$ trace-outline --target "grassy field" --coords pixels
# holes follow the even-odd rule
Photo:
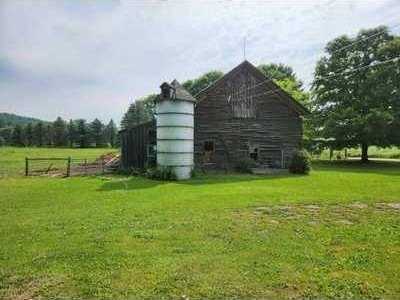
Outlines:
[[[34,148],[0,147],[0,177],[11,176],[20,176],[24,174],[25,168],[25,157],[36,158],[64,158],[71,157],[75,159],[84,159],[93,160],[106,153],[119,151],[118,150],[107,148],[72,149],[68,148]],[[53,162],[56,166],[65,167],[65,162]]]
[[[92,298],[111,299],[142,298],[282,298],[341,298],[345,299],[376,298],[399,299],[400,293],[400,164],[383,162],[361,165],[356,162],[314,163],[314,169],[310,176],[296,176],[285,174],[277,176],[231,175],[216,175],[201,176],[188,181],[164,183],[136,177],[122,177],[28,178],[11,176],[0,179],[0,298],[20,299],[39,298]]]

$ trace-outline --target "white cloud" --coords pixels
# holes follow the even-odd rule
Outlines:
[[[130,99],[155,92],[162,81],[174,79],[183,80],[195,77],[211,69],[221,69],[226,72],[243,60],[242,37],[247,36],[247,59],[254,63],[282,62],[291,65],[302,80],[307,82],[311,80],[315,62],[322,53],[324,45],[330,40],[341,34],[355,34],[359,29],[385,24],[397,24],[400,7],[399,1],[264,1],[103,1],[99,2],[75,1],[4,1],[0,3],[0,96],[0,111],[4,110],[53,120],[58,115],[68,118],[83,117],[89,119],[100,117],[104,120],[112,117],[119,120]]]

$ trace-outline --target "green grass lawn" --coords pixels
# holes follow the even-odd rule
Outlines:
[[[136,177],[100,177],[43,178],[5,177],[0,180],[0,298],[22,299],[37,298],[91,298],[114,299],[139,298],[282,298],[376,298],[399,299],[400,293],[400,163],[373,163],[363,166],[356,162],[330,163],[315,163],[313,172],[308,176],[281,175],[277,176],[232,175],[215,175],[201,176],[188,181],[164,183]]]
[[[0,177],[11,176],[22,176],[25,172],[25,157],[34,158],[65,158],[70,157],[74,159],[84,159],[93,160],[99,157],[100,155],[112,152],[116,152],[119,150],[107,148],[72,149],[70,148],[44,148],[4,147],[0,147]],[[53,162],[56,167],[65,168],[65,162]]]

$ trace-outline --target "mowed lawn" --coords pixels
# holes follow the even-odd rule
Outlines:
[[[140,298],[218,299],[225,298],[376,298],[399,299],[400,293],[400,164],[383,162],[364,165],[353,163],[316,163],[310,176],[281,175],[277,176],[230,175],[220,174],[201,176],[188,181],[165,183],[137,177],[109,177],[41,178],[7,177],[0,179],[0,298],[20,299],[39,298],[90,298],[113,299]]]

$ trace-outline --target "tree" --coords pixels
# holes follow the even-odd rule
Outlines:
[[[268,64],[262,64],[257,67],[260,71],[264,73],[264,75],[277,81],[283,80],[286,79],[291,79],[292,81],[299,82],[301,87],[301,82],[297,79],[296,75],[291,67],[287,65],[280,63],[278,64],[272,63]]]
[[[117,128],[113,120],[111,119],[109,123],[107,125],[105,129],[105,139],[108,144],[112,147],[116,147],[117,141],[117,137],[118,131],[117,133]]]
[[[150,121],[154,118],[155,110],[155,100],[158,96],[156,94],[152,94],[145,97],[138,99],[130,104],[128,111],[124,115],[121,122],[121,128],[125,129],[130,128],[143,123]]]
[[[299,80],[291,67],[281,63],[277,64],[272,63],[270,64],[262,64],[257,67],[265,76],[271,79],[281,88],[290,95],[296,100],[302,104],[307,107],[309,106],[309,93],[304,91],[303,87],[303,83]]]
[[[17,146],[25,146],[24,142],[23,129],[21,125],[18,124],[14,127],[12,135],[12,145]]]
[[[396,46],[392,46],[391,50],[385,50],[394,42],[386,27],[378,27],[372,29],[360,31],[356,37],[341,36],[328,43],[326,47],[327,55],[317,63],[312,89],[315,96],[312,103],[315,114],[316,125],[320,130],[320,135],[325,138],[334,138],[337,147],[353,147],[360,146],[362,151],[362,162],[368,161],[368,149],[370,145],[387,146],[394,142],[390,130],[398,118],[396,114],[395,103],[398,103],[399,95],[398,82],[400,65],[399,60],[391,62],[391,66],[386,64],[379,64],[387,60],[400,56],[400,49]],[[364,39],[372,35],[373,38]]]
[[[77,120],[77,142],[80,148],[85,148],[89,146],[89,138],[88,127],[85,120],[84,119],[81,119]]]
[[[71,119],[68,124],[67,129],[67,139],[70,147],[72,148],[77,140],[77,130],[75,122]]]
[[[39,122],[35,124],[33,128],[33,144],[40,147],[44,146],[45,140],[44,134],[45,136],[44,124],[41,122]]]
[[[399,65],[400,61],[398,58],[396,62],[376,67],[377,74],[380,78],[380,85],[376,88],[379,90],[379,94],[384,94],[388,95],[389,109],[393,118],[389,125],[389,130],[388,137],[390,145],[400,145],[400,70]],[[400,56],[400,37],[395,37],[392,41],[381,47],[378,58],[382,61],[390,60],[391,58]]]
[[[33,127],[32,123],[29,123],[25,126],[24,131],[25,142],[27,146],[32,146],[34,142]]]
[[[68,141],[67,140],[67,130],[65,121],[60,117],[59,117],[53,122],[52,126],[53,130],[53,134],[54,146],[59,147],[66,146]]]
[[[13,127],[9,126],[5,126],[7,127],[0,128],[0,138],[1,136],[4,141],[5,146],[6,145],[10,145],[12,142],[12,137]]]
[[[104,131],[104,126],[101,121],[96,118],[90,125],[90,133],[91,141],[95,143],[96,147],[104,147],[105,142]]]
[[[223,77],[224,73],[220,71],[211,71],[206,73],[195,79],[185,81],[182,85],[188,91],[194,96],[207,87],[212,84],[219,79]]]
[[[54,144],[54,132],[53,127],[51,123],[44,125],[44,144],[48,146],[53,146]]]

